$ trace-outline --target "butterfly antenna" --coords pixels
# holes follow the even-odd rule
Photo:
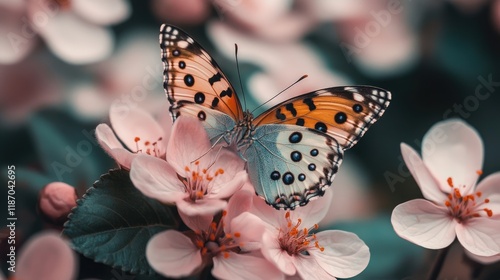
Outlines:
[[[246,111],[246,101],[245,94],[242,83],[240,72],[238,57],[238,46],[239,45],[235,44],[235,55],[237,70],[238,75],[239,79],[239,82],[242,94],[243,101],[244,107],[244,111]]]
[[[253,114],[253,112],[254,112],[260,108],[274,99],[282,93],[290,88],[301,81],[302,80],[308,77],[308,75],[304,75],[301,77],[296,81],[284,89],[268,100],[254,109],[251,113]]]
[[[224,135],[223,135],[221,136],[220,136],[210,148],[200,156],[197,158],[191,161],[191,163],[193,163],[199,160],[206,155],[218,144],[219,144],[219,142],[223,139]]]

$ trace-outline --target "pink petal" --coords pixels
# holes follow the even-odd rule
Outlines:
[[[438,183],[415,150],[406,144],[401,142],[401,152],[406,165],[420,188],[424,197],[436,203],[441,203],[446,200],[446,196],[441,189]]]
[[[307,205],[298,208],[291,212],[290,218],[294,221],[300,218],[302,220],[301,227],[308,228],[312,227],[316,224],[320,222],[326,215],[329,209],[332,199],[334,189],[327,189],[325,193],[322,197],[318,197],[310,201]]]
[[[231,251],[228,258],[225,258],[219,254],[217,257],[213,258],[214,266],[212,273],[217,279],[249,279],[247,280],[260,279],[266,280],[269,279],[284,279],[284,275],[275,266],[265,259],[249,255],[232,253]]]
[[[153,143],[157,143],[156,147],[159,151],[157,156],[151,151],[151,155],[159,157],[165,154],[166,146],[163,139],[164,133],[162,128],[154,118],[148,113],[136,107],[130,107],[133,105],[116,102],[112,104],[110,111],[110,122],[115,132],[123,143],[133,152],[137,152],[138,147],[144,154],[149,149],[154,150]],[[138,136],[139,138],[138,142],[135,141]],[[148,145],[144,144],[148,142],[150,143]]]
[[[441,207],[423,199],[415,199],[396,206],[392,213],[391,220],[395,232],[401,237],[420,246],[430,249],[440,249],[449,246],[455,238],[455,231],[456,221],[449,217],[448,211],[445,207]]]
[[[491,210],[493,215],[497,215],[500,214],[500,172],[498,172],[488,176],[479,183],[477,187],[477,192],[481,192],[481,197],[476,199],[478,203],[485,200],[485,199],[489,199],[489,202],[484,204],[484,208],[485,207]]]
[[[230,225],[230,231],[225,232],[233,234],[237,232],[240,234],[238,241],[243,243],[243,249],[247,251],[259,249],[263,234],[265,230],[265,226],[264,222],[254,215],[250,213],[246,212],[241,214],[235,218],[231,220],[227,220]]]
[[[64,11],[60,11],[52,16],[47,17],[46,24],[36,26],[39,33],[45,40],[49,48],[59,57],[69,63],[76,64],[94,63],[107,57],[111,54],[113,46],[113,39],[112,34],[108,29],[95,25],[89,23],[83,20],[71,12]]]
[[[131,10],[129,2],[122,0],[109,0],[105,1],[95,0],[72,0],[71,5],[75,13],[79,15],[93,23],[101,25],[106,25],[118,23],[126,19],[130,16]]]
[[[335,280],[337,278],[330,274],[320,266],[316,259],[312,256],[295,256],[292,260],[296,268],[298,275],[300,275],[302,279],[312,279],[316,280],[329,279]],[[343,260],[340,261],[343,262]]]
[[[202,264],[202,258],[199,250],[192,242],[189,238],[181,233],[174,230],[167,230],[153,236],[148,242],[146,250],[146,256],[149,263],[156,272],[168,277],[176,277],[189,276],[197,268]]]
[[[466,250],[465,251],[466,255],[473,260],[479,263],[486,265],[494,263],[500,261],[500,254],[495,255],[488,257],[481,256],[475,255]]]
[[[184,223],[191,229],[195,231],[199,231],[206,230],[208,229],[213,220],[213,215],[209,214],[210,215],[203,215],[189,216],[182,211],[178,211],[178,213]]]
[[[214,215],[218,212],[222,210],[227,206],[227,202],[225,200],[215,199],[201,199],[194,202],[187,200],[181,199],[176,201],[176,205],[179,211],[183,213],[188,216],[207,215]]]
[[[281,249],[277,239],[278,238],[277,234],[278,232],[276,229],[272,232],[268,230],[263,234],[262,238],[262,242],[261,251],[264,256],[267,260],[271,262],[278,267],[281,271],[287,275],[293,275],[297,272],[295,266],[293,263],[293,257],[291,256],[285,251]]]
[[[191,163],[201,158],[211,164],[213,162],[212,153],[205,154],[212,149],[208,136],[200,121],[195,118],[187,116],[181,116],[174,122],[168,143],[167,150],[167,161],[170,162],[179,174],[185,174],[185,167],[191,166]]]
[[[254,193],[247,191],[240,190],[235,193],[229,200],[226,211],[228,212],[225,218],[228,221],[230,221],[241,214],[250,210],[252,206]],[[229,226],[229,222],[225,224]],[[228,231],[232,231],[229,228]]]
[[[107,153],[121,166],[122,166],[129,170],[133,159],[137,156],[127,150],[126,150],[118,140],[110,127],[106,124],[99,124],[96,129],[95,133],[98,141],[100,145],[104,150]]]
[[[456,119],[450,119],[436,124],[425,134],[423,141],[423,160],[428,168],[435,177],[441,186],[447,187],[447,179],[451,177],[455,186],[460,186],[464,185],[468,188],[473,187],[478,179],[477,171],[482,169],[484,150],[482,140],[476,131],[464,121]],[[463,193],[468,193],[465,189]]]
[[[352,277],[362,272],[367,266],[370,259],[370,254],[369,249],[361,239],[355,234],[349,232],[328,230],[316,234],[317,240],[320,246],[324,247],[324,252],[317,249],[309,250],[310,255],[313,256],[320,266],[329,274],[336,277],[345,278]]]
[[[174,203],[183,199],[187,195],[184,191],[184,185],[178,180],[176,172],[172,169],[168,163],[163,160],[154,157],[143,155],[139,155],[133,160],[130,172],[130,177],[135,186],[145,195],[158,200],[164,203]]]
[[[29,240],[23,247],[18,257],[17,267],[15,275],[15,279],[26,279],[49,280],[59,279],[62,280],[71,280],[76,278],[77,266],[75,254],[66,242],[56,232],[42,232]]]
[[[484,217],[472,218],[464,223],[457,224],[456,229],[457,238],[465,249],[476,255],[489,257],[495,255],[500,254],[500,215],[492,217]]]
[[[210,197],[213,198],[220,198],[220,199],[229,197],[233,195],[237,191],[242,188],[242,187],[248,180],[248,174],[246,170],[243,170],[233,176],[232,177],[230,173],[219,176],[211,184]],[[224,182],[219,182],[225,179],[230,181]]]

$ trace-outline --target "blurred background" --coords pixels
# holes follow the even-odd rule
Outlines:
[[[476,129],[483,139],[485,149],[484,176],[500,170],[500,0],[274,0],[159,0],[137,1],[118,0],[98,1],[72,0],[0,0],[0,166],[16,165],[16,204],[19,220],[16,236],[21,244],[35,233],[54,226],[42,218],[37,208],[37,200],[41,189],[50,182],[61,181],[75,187],[80,198],[96,179],[115,165],[96,143],[94,133],[97,124],[109,121],[109,105],[117,100],[146,109],[154,115],[160,115],[169,109],[162,85],[162,70],[158,34],[161,23],[174,24],[185,30],[213,56],[238,91],[241,78],[249,109],[255,108],[305,74],[310,76],[281,95],[268,106],[296,95],[326,87],[346,85],[373,85],[392,91],[393,100],[386,113],[352,150],[346,151],[346,159],[334,183],[334,203],[323,227],[347,230],[357,233],[370,247],[371,259],[369,267],[354,279],[420,279],[434,258],[436,252],[420,248],[398,237],[390,225],[390,215],[395,205],[421,196],[420,190],[404,165],[399,146],[404,141],[420,152],[422,137],[433,124],[448,118],[462,118]],[[119,279],[120,272],[80,256],[79,279],[89,277],[104,279]],[[499,279],[499,263],[475,268],[478,279]],[[463,279],[452,270],[464,263],[463,256],[444,264],[455,274],[442,274],[443,279]],[[239,45],[240,77],[235,68],[234,43]],[[5,245],[2,241],[0,258],[5,275]],[[1,233],[3,241],[9,231],[4,228]],[[7,215],[2,209],[0,217],[4,221]]]

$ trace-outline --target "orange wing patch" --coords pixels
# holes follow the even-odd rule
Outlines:
[[[337,87],[320,90],[297,97],[276,106],[270,109],[258,117],[254,121],[254,125],[271,124],[285,124],[303,126],[325,134],[333,138],[345,149],[352,147],[362,136],[371,124],[375,122],[384,112],[389,103],[391,93],[375,88],[376,94],[373,88],[355,87]]]
[[[169,100],[172,105],[171,109],[174,119],[182,110],[184,103],[195,103],[224,113],[232,117],[236,120],[240,119],[243,114],[242,109],[234,89],[217,64],[202,47],[186,34],[171,26],[163,25],[160,34],[160,44],[162,51],[162,58],[164,65],[164,86]]]

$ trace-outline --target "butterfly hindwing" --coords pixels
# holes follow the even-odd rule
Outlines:
[[[247,149],[244,154],[247,160],[249,177],[258,195],[264,198],[266,202],[276,208],[293,209],[298,206],[303,206],[312,198],[323,195],[326,188],[330,186],[332,180],[338,169],[343,157],[343,151],[336,141],[317,132],[306,128],[292,125],[285,125],[271,124],[257,127],[253,136],[253,143]]]
[[[263,113],[255,119],[253,123],[257,126],[267,124],[287,124],[309,128],[325,134],[337,140],[337,141],[344,150],[352,147],[364,134],[370,126],[380,118],[389,104],[391,97],[391,93],[379,88],[367,86],[351,86],[349,87],[338,87],[328,88],[316,91],[296,97],[277,105]]]
[[[159,37],[161,50],[161,54],[164,65],[164,87],[171,105],[171,112],[174,119],[182,114],[183,108],[186,104],[198,104],[224,113],[236,120],[240,119],[243,113],[238,98],[234,89],[215,61],[202,47],[183,31],[172,26],[163,24],[161,28]]]

